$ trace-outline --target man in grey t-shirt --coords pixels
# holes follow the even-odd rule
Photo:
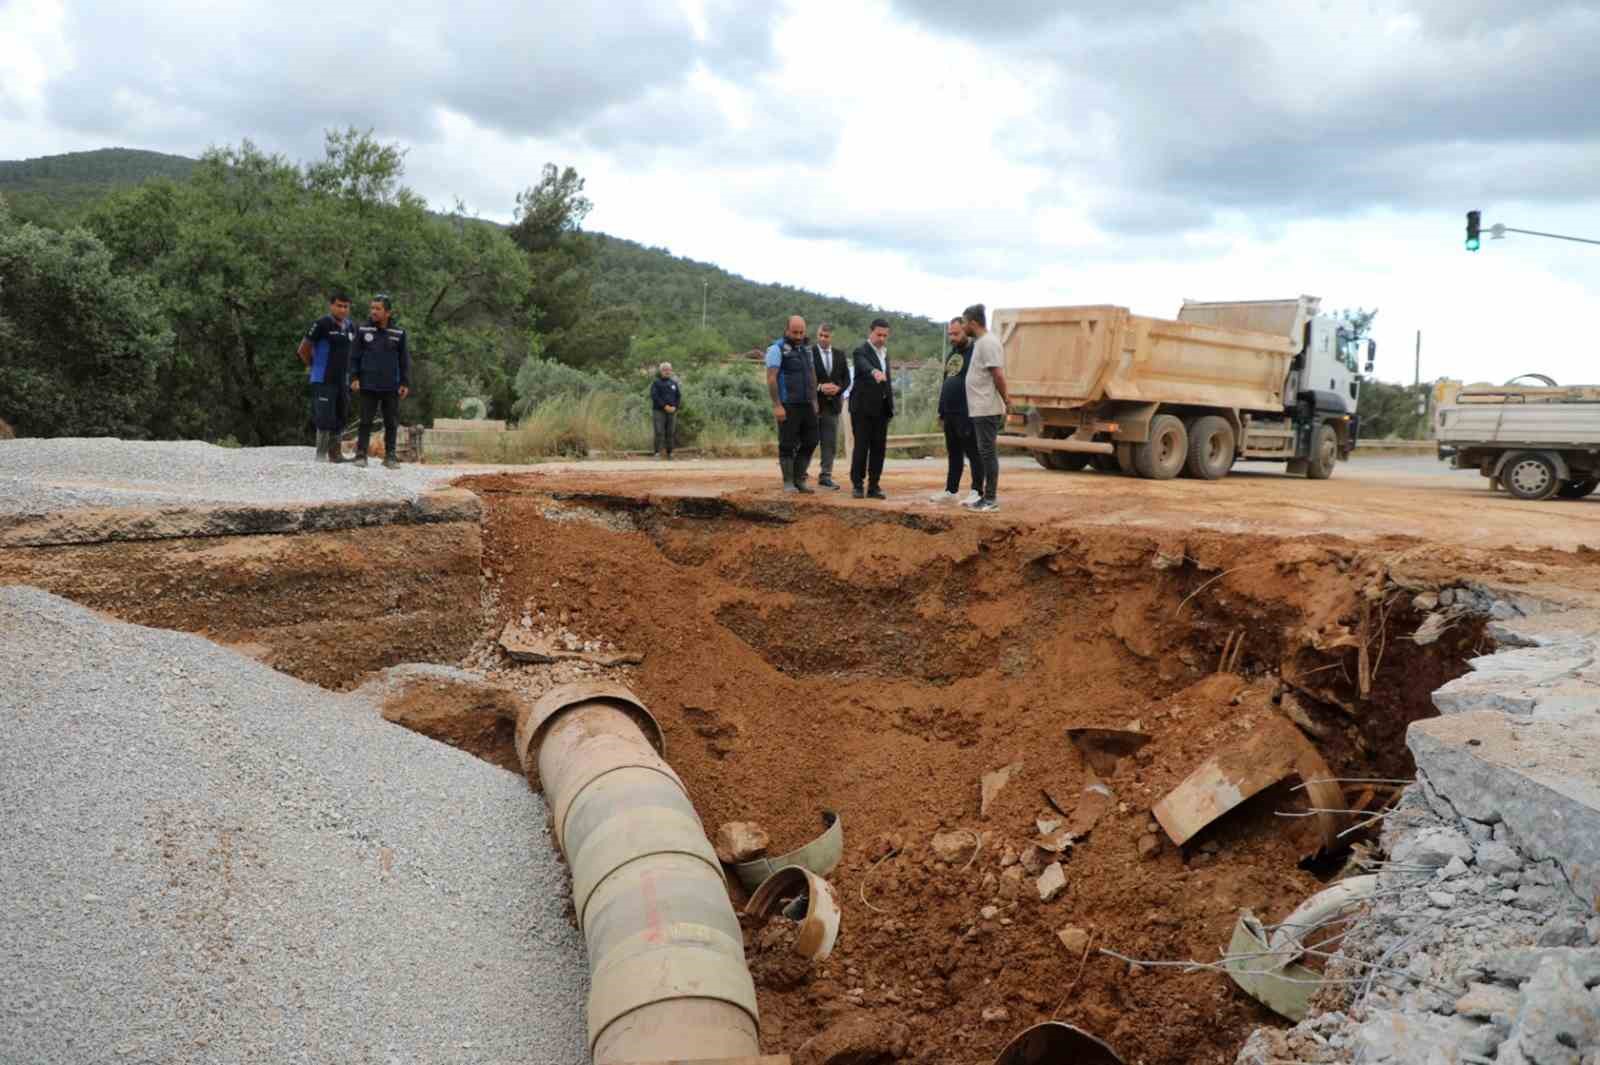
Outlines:
[[[974,346],[966,381],[968,413],[973,424],[979,458],[975,488],[981,498],[971,506],[973,510],[987,512],[999,510],[996,496],[999,470],[997,438],[1010,402],[1004,372],[1004,349],[1000,342],[987,330],[985,306],[980,303],[967,308],[964,313],[964,329]]]

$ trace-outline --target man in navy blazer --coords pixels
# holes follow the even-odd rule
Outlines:
[[[894,414],[894,400],[890,365],[886,347],[890,329],[887,320],[879,318],[872,321],[867,340],[854,351],[852,358],[854,373],[849,402],[854,438],[851,460],[851,476],[854,498],[886,499],[880,485],[884,461],[888,425]]]

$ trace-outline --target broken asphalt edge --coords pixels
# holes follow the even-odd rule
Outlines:
[[[483,509],[476,495],[466,489],[446,488],[424,491],[410,499],[363,500],[322,503],[288,503],[261,506],[219,504],[81,508],[40,515],[13,515],[0,517],[0,548],[72,545],[176,539],[324,532],[375,526],[467,522],[480,523]]]

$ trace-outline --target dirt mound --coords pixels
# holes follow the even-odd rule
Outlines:
[[[485,494],[485,564],[499,608],[490,628],[522,612],[565,613],[574,631],[646,653],[628,680],[665,726],[668,754],[707,824],[752,818],[768,828],[779,853],[814,837],[821,808],[841,812],[847,855],[832,877],[846,912],[838,946],[828,962],[801,974],[785,963],[757,981],[767,1049],[789,1052],[858,1016],[906,1027],[904,1046],[868,1048],[878,1061],[987,1062],[1021,1027],[1056,1016],[1104,1037],[1130,1062],[1228,1061],[1251,1028],[1273,1018],[1220,975],[1135,967],[1098,953],[1102,946],[1136,959],[1215,959],[1242,906],[1277,919],[1322,885],[1301,862],[1318,848],[1311,820],[1281,817],[1306,805],[1289,784],[1265,791],[1179,850],[1161,836],[1149,809],[1201,762],[1294,702],[1332,768],[1345,776],[1388,775],[1409,768],[1393,737],[1427,705],[1418,692],[1458,673],[1475,631],[1424,648],[1401,639],[1411,606],[1389,588],[1383,563],[1336,539],[1284,541],[1197,533],[1178,539],[1108,530],[1012,527],[820,508],[742,521],[720,503],[705,515],[618,499],[616,525],[552,518],[565,504],[502,477]],[[1063,819],[1046,794],[1072,806],[1090,778],[1064,729],[1135,725],[1155,738],[1106,780],[1116,799],[1088,836],[1061,855],[1067,888],[1047,904],[1036,889],[1038,822]],[[982,843],[970,858],[945,862],[928,845],[937,831],[965,829]],[[1020,762],[984,819],[978,815],[980,776]],[[1069,953],[1055,933],[1069,924],[1089,932],[1092,950]],[[889,858],[871,848],[886,833],[906,844]],[[771,951],[753,943],[753,968],[765,973]]]
[[[384,718],[484,759],[520,775],[522,770],[515,752],[515,731],[517,714],[522,704],[511,693],[481,684],[460,683],[444,680],[414,679],[385,698],[383,709]]]

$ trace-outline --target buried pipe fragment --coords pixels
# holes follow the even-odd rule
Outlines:
[[[832,886],[820,876],[800,866],[790,866],[776,872],[759,887],[746,907],[746,914],[767,920],[779,914],[798,923],[798,932],[794,947],[795,952],[811,961],[824,961],[831,953],[839,932],[841,913]]]
[[[1326,849],[1333,850],[1338,844],[1337,810],[1343,806],[1343,793],[1321,755],[1286,719],[1274,716],[1263,720],[1238,743],[1206,760],[1152,808],[1152,813],[1174,843],[1182,846],[1208,825],[1258,793],[1294,775],[1303,782]]]
[[[596,1065],[630,1062],[749,1059],[759,1056],[758,1015],[754,984],[745,962],[741,929],[728,897],[722,869],[679,777],[664,760],[661,730],[647,709],[625,688],[600,683],[557,687],[518,717],[517,751],[531,782],[545,793],[557,842],[571,869],[574,908],[586,942],[592,979],[588,1005],[589,1045]]]
[[[1013,1038],[995,1060],[994,1065],[1123,1065],[1122,1059],[1104,1042],[1074,1026],[1062,1022],[1050,1021],[1030,1027]]]
[[[1368,900],[1377,891],[1377,875],[1361,875],[1341,881],[1305,900],[1270,934],[1250,910],[1242,910],[1222,964],[1235,983],[1249,995],[1287,1019],[1300,1022],[1309,1014],[1309,1001],[1323,979],[1323,975],[1299,962],[1306,949],[1304,942]]]
[[[825,878],[837,866],[843,855],[843,836],[842,819],[835,811],[823,810],[821,815],[824,826],[823,832],[802,847],[775,858],[760,857],[733,865],[734,874],[746,892],[756,892],[771,876],[786,868],[799,866]]]

